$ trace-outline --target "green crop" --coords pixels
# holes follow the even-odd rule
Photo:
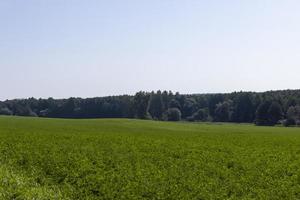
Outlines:
[[[176,123],[119,119],[77,120],[10,117],[0,117],[0,199],[122,199],[234,199],[300,199],[300,129],[296,128],[266,127],[256,127],[252,125],[189,123]]]

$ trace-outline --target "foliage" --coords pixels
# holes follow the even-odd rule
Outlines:
[[[36,98],[8,100],[0,103],[0,114],[6,115],[34,116],[56,118],[130,118],[147,119],[164,120],[163,114],[167,113],[169,109],[176,108],[180,110],[182,120],[191,121],[237,122],[238,123],[255,123],[258,125],[274,125],[281,121],[288,125],[288,122],[300,123],[300,118],[287,113],[290,110],[300,106],[300,90],[284,90],[280,91],[270,91],[261,93],[249,92],[235,92],[227,94],[200,94],[186,95],[164,91],[151,92],[151,93],[141,91],[132,96],[128,95],[90,98],[84,99],[80,98],[58,99],[49,98],[47,99],[34,99]]]
[[[263,102],[259,105],[257,110],[256,113],[256,119],[255,121],[256,125],[272,125],[270,124],[269,115],[269,110],[271,103],[272,102],[266,101]]]
[[[257,96],[254,94],[249,93],[245,92],[247,93],[236,93],[232,103],[230,104],[233,105],[234,105],[232,110],[231,121],[238,122],[246,122],[250,123],[253,122],[254,117],[255,113],[255,108],[254,104],[256,103],[254,99]]]
[[[164,114],[164,119],[168,121],[180,121],[181,119],[181,111],[177,108],[169,108]]]
[[[215,121],[224,122],[226,122],[230,121],[232,110],[231,112],[231,108],[232,102],[230,101],[225,101],[221,103],[218,103],[216,106],[216,108],[214,114],[215,112]]]
[[[157,119],[161,121],[164,110],[164,105],[162,97],[161,91],[159,91],[156,93],[152,92],[149,104],[149,112],[153,119]]]
[[[277,102],[272,102],[272,103],[269,108],[268,110],[269,120],[271,125],[277,124],[280,119],[282,119],[283,115],[282,109],[280,104]]]
[[[144,92],[138,92],[134,97],[133,102],[135,110],[135,117],[141,119],[148,119],[149,117],[149,105],[150,95]]]
[[[300,125],[300,106],[292,106],[288,109],[287,114],[287,118],[289,121],[291,125]]]
[[[208,109],[200,109],[191,116],[186,119],[189,121],[208,121],[209,116],[208,111]]]
[[[1,109],[0,107],[0,115],[12,115],[13,113],[11,110],[6,107],[2,107]]]

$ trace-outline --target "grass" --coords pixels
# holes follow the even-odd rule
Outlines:
[[[252,125],[223,124],[179,123],[159,122],[121,119],[74,120],[10,117],[0,117],[0,199],[174,199],[300,199],[300,129],[296,128],[268,127],[256,127]]]

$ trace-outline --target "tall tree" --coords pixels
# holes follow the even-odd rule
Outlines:
[[[182,117],[186,118],[186,117],[190,116],[198,110],[197,105],[197,104],[194,98],[190,97],[186,98],[185,97],[183,108],[181,109],[182,113]]]
[[[232,102],[230,101],[224,101],[226,102],[218,103],[215,110],[215,116],[214,121],[223,122],[228,122],[230,119],[231,110],[231,106]]]
[[[224,101],[224,96],[221,94],[211,94],[213,95],[208,95],[208,108],[210,116],[214,118],[215,114],[216,105],[219,103]]]
[[[164,111],[164,105],[161,93],[161,91],[157,91],[157,93],[152,92],[151,95],[150,101],[149,112],[151,115],[153,119],[162,119],[162,115]]]
[[[242,122],[253,122],[254,118],[255,111],[254,106],[251,99],[251,93],[238,93],[236,97],[234,99],[234,105],[235,105],[233,109],[232,121],[241,123]]]
[[[256,113],[256,117],[255,121],[256,125],[270,125],[269,116],[269,110],[271,103],[268,101],[263,101],[258,107]]]
[[[208,121],[209,119],[209,115],[208,110],[207,108],[204,108],[200,109],[191,116],[186,119],[189,121]]]
[[[277,102],[272,102],[272,103],[269,108],[268,110],[269,124],[271,125],[275,125],[281,118],[282,120],[283,114],[281,105]]]
[[[180,121],[181,119],[181,111],[177,108],[169,108],[164,114],[164,119],[170,121]]]
[[[300,106],[292,106],[288,109],[287,114],[288,125],[296,125],[294,124],[300,125]]]
[[[141,119],[147,119],[151,118],[150,114],[149,113],[149,108],[150,94],[149,94],[145,92],[139,92],[134,96],[133,103],[135,110],[135,117]]]

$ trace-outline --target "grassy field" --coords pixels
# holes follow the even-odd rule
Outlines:
[[[47,119],[12,117],[0,117],[0,199],[189,199],[300,199],[300,129],[296,128],[264,127],[256,127],[251,125],[179,123],[174,123],[119,119],[78,120]]]

